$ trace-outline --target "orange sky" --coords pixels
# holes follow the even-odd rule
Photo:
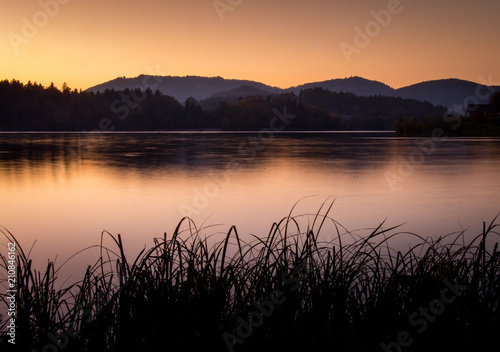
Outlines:
[[[356,75],[384,82],[396,88],[427,80],[455,77],[478,82],[481,76],[500,86],[500,1],[496,0],[336,0],[266,0],[18,0],[14,1],[0,0],[3,4],[0,19],[0,79],[32,80],[48,86],[52,80],[59,88],[65,80],[72,88],[85,88],[122,76],[132,77],[159,68],[156,74],[178,76],[195,75],[254,80],[284,88],[304,83]],[[377,23],[374,12],[380,15]]]

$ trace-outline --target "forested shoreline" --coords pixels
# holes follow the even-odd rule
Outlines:
[[[181,103],[172,97],[150,89],[107,90],[97,93],[73,90],[64,84],[61,90],[51,84],[48,88],[36,83],[0,80],[0,131],[155,131],[206,130],[241,131],[267,129],[277,112],[285,111],[293,117],[286,126],[287,130],[296,131],[394,130],[401,135],[424,135],[438,127],[448,131],[453,123],[446,116],[446,108],[415,100],[382,96],[357,96],[351,93],[331,92],[322,88],[311,88],[303,90],[297,95],[293,93],[282,93],[268,96],[220,97],[197,101],[192,97]],[[450,132],[467,134],[472,131],[500,132],[498,119],[479,119],[466,120],[459,129]]]

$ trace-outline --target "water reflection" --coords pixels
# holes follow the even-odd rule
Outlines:
[[[30,245],[37,239],[37,252],[41,258],[54,257],[57,253],[66,257],[87,245],[96,244],[103,229],[123,235],[127,243],[137,252],[154,237],[173,230],[183,215],[180,209],[182,205],[191,206],[195,211],[191,217],[199,224],[223,224],[216,230],[224,232],[235,224],[243,235],[250,233],[266,235],[273,222],[286,216],[295,202],[304,197],[317,195],[300,203],[294,214],[314,213],[324,199],[330,196],[337,199],[331,216],[351,230],[376,226],[386,218],[388,226],[406,223],[404,230],[416,232],[424,236],[437,236],[469,227],[474,231],[479,229],[484,221],[490,221],[500,210],[500,140],[475,138],[441,140],[405,180],[400,190],[392,192],[384,176],[386,172],[397,173],[402,159],[408,158],[422,140],[410,138],[395,138],[386,134],[348,133],[275,134],[272,139],[263,141],[254,133],[127,133],[98,135],[70,133],[66,134],[0,134],[0,189],[2,196],[0,207],[0,223]],[[196,194],[222,176],[229,176],[205,207],[194,207]],[[229,164],[234,172],[227,173]]]
[[[331,165],[339,164],[358,169],[374,162],[387,160],[386,155],[387,142],[383,139],[367,141],[361,138],[362,134],[321,134],[307,135],[290,133],[275,136],[271,139],[259,139],[255,133],[228,133],[222,134],[202,133],[162,134],[101,134],[97,136],[90,134],[3,134],[0,140],[0,162],[4,170],[25,166],[34,167],[48,163],[53,164],[63,164],[67,166],[87,160],[115,168],[125,167],[153,172],[158,169],[199,170],[205,168],[216,169],[228,162],[234,161],[251,168],[253,164],[260,164],[274,158],[287,158],[300,159],[309,163],[325,163]]]

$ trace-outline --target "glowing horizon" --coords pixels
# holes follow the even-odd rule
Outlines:
[[[127,1],[33,0],[21,0],[9,5],[9,10],[0,14],[3,35],[0,41],[0,79],[37,82],[47,86],[52,82],[60,88],[64,81],[73,89],[85,89],[122,76],[135,77],[141,74],[153,74],[147,68],[159,68],[158,74],[169,76],[197,76],[252,80],[276,87],[287,88],[307,83],[354,76],[382,82],[396,89],[424,81],[454,78],[477,82],[490,77],[493,84],[500,84],[500,69],[497,64],[500,57],[500,48],[495,46],[500,33],[500,2],[489,0],[475,2],[443,0],[438,3],[427,0],[388,0],[358,1],[347,4],[339,1],[314,0],[309,2],[276,0],[272,2],[235,0],[193,0],[188,3],[181,0],[146,0],[139,4]]]

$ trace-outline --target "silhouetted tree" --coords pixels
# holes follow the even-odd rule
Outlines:
[[[500,91],[493,94],[490,100],[490,104],[495,106],[499,108],[500,108]]]
[[[185,102],[184,106],[185,122],[186,128],[198,128],[203,127],[203,111],[197,100],[193,97],[189,97]]]

